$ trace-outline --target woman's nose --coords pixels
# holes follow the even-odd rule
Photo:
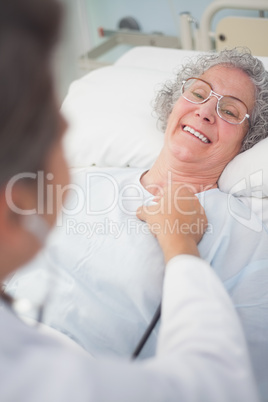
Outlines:
[[[202,119],[206,121],[211,124],[212,124],[215,122],[216,118],[216,114],[217,114],[216,110],[217,106],[217,99],[214,97],[210,97],[205,103],[201,104],[199,104],[196,110],[196,115],[197,115]]]

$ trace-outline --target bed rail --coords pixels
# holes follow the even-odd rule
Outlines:
[[[216,13],[223,9],[234,9],[253,10],[268,11],[268,0],[229,0],[216,0],[210,4],[206,9],[202,17],[200,24],[200,31],[199,29],[200,37],[200,46],[203,51],[208,51],[213,49],[213,45],[211,37],[211,24],[212,20]]]

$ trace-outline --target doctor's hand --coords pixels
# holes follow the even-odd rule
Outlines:
[[[137,217],[148,224],[151,231],[158,240],[164,254],[166,262],[173,257],[180,254],[187,254],[199,256],[197,245],[201,239],[207,227],[207,219],[203,208],[198,199],[187,185],[183,184],[171,184],[163,190],[159,196],[154,199],[155,203],[154,205],[139,207],[137,211]]]

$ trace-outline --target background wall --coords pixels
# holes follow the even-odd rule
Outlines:
[[[89,31],[92,45],[97,45],[100,41],[97,31],[98,27],[114,30],[118,28],[118,23],[123,17],[130,16],[134,17],[140,25],[142,31],[146,33],[157,32],[161,32],[168,35],[177,35],[179,22],[178,17],[180,13],[188,11],[194,18],[200,22],[203,13],[207,6],[215,0],[125,0],[84,0],[86,5],[89,27]],[[249,15],[258,16],[258,12],[227,10],[217,13],[213,22],[214,27],[219,19],[226,15]]]
[[[99,27],[110,30],[117,30],[119,22],[122,18],[131,16],[136,19],[143,33],[147,33],[160,32],[167,35],[179,36],[179,14],[183,12],[189,12],[199,23],[204,11],[214,0],[60,0],[64,4],[66,13],[65,24],[63,32],[63,39],[56,58],[56,67],[58,79],[59,95],[60,101],[63,99],[67,92],[70,83],[76,78],[86,73],[78,70],[77,63],[78,58],[89,50],[105,39],[99,37],[98,32]],[[226,10],[218,13],[213,21],[213,28],[222,17],[228,15],[243,15],[258,16],[258,12]],[[109,61],[112,62],[120,55],[115,52]],[[264,13],[267,18],[268,13]]]

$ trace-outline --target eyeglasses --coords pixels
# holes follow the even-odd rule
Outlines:
[[[220,95],[213,91],[211,85],[205,81],[199,78],[190,78],[182,82],[181,93],[184,99],[192,103],[197,104],[201,104],[207,102],[211,96],[215,96],[217,99],[217,105],[216,109],[218,116],[228,123],[237,125],[242,123],[245,119],[250,117],[248,113],[247,107],[244,102],[235,97],[231,96],[224,96]]]

